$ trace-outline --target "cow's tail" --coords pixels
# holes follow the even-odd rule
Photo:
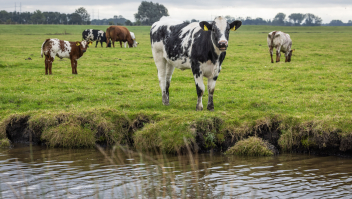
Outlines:
[[[106,43],[107,43],[109,38],[110,38],[110,27],[106,29],[106,34],[105,32],[106,39]]]
[[[276,33],[278,32],[274,31],[271,36],[271,46],[275,45],[273,43],[274,38],[276,37]]]
[[[43,43],[41,49],[41,57],[43,57],[43,50],[45,43],[49,41],[51,39],[46,39]]]

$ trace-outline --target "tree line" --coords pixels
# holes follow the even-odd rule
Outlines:
[[[78,24],[82,25],[84,24],[86,25],[91,23],[90,18],[90,16],[85,8],[81,7],[77,9],[76,9],[74,13],[69,14],[57,12],[43,12],[39,10],[34,11],[33,13],[29,12],[8,12],[4,10],[0,10],[0,23],[3,24]]]
[[[71,24],[90,25],[88,24],[97,25],[126,25],[130,26],[135,25],[151,25],[163,16],[169,16],[168,9],[162,4],[145,1],[143,0],[138,8],[138,12],[134,14],[135,20],[137,22],[132,22],[120,15],[116,15],[112,18],[99,20],[99,19],[90,20],[90,16],[84,7],[77,8],[74,13],[68,14],[56,12],[42,12],[37,10],[32,13],[28,12],[8,12],[4,10],[0,11],[0,23],[11,24],[15,23],[20,24]],[[327,24],[322,24],[322,20],[320,17],[310,13],[302,14],[304,13],[293,13],[287,16],[283,13],[277,13],[273,19],[266,20],[259,17],[254,19],[250,17],[243,18],[241,17],[236,18],[229,15],[224,17],[230,22],[237,20],[241,20],[244,25],[264,25],[287,26],[319,26],[323,25],[338,26],[352,26],[352,20],[349,20],[348,23],[344,23],[340,20],[333,20]],[[186,22],[194,22],[199,20],[193,19]]]

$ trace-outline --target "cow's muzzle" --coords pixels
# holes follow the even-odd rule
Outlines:
[[[87,51],[85,50],[84,48],[82,51],[83,53]]]
[[[218,44],[218,46],[221,51],[225,51],[226,50],[228,46],[228,42],[226,41],[219,41]]]

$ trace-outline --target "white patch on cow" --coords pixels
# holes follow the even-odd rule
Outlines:
[[[102,41],[103,35],[104,35],[104,31],[100,30],[98,32],[98,37],[97,35],[96,41]]]
[[[85,48],[88,42],[86,41],[82,41],[81,44],[83,48]]]
[[[62,48],[60,45],[59,39],[50,39],[49,42],[51,42],[51,46],[50,52],[44,52],[45,55],[50,54],[50,55],[54,60],[57,55],[60,58],[70,58],[71,47],[69,42],[68,41],[64,41],[64,45]]]
[[[220,31],[222,35],[222,37],[216,42],[222,41],[226,41],[227,43],[227,40],[225,36],[225,32],[228,24],[226,19],[221,17],[216,17],[214,21],[217,27]]]
[[[168,26],[168,31],[170,31],[170,26],[179,25],[177,24],[181,24],[184,22],[182,21],[181,20],[170,17],[163,16],[159,21],[154,23],[152,26],[152,34],[154,34],[156,30],[157,31],[160,26]]]

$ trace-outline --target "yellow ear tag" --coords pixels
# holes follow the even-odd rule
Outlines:
[[[236,31],[236,27],[235,26],[230,30]]]
[[[204,25],[204,31],[208,31],[208,29],[206,25]]]
[[[78,42],[77,41],[76,46],[80,46],[80,43]]]
[[[92,42],[89,42],[88,44],[89,46],[92,45]]]
[[[296,50],[294,49],[291,51],[294,52]]]

